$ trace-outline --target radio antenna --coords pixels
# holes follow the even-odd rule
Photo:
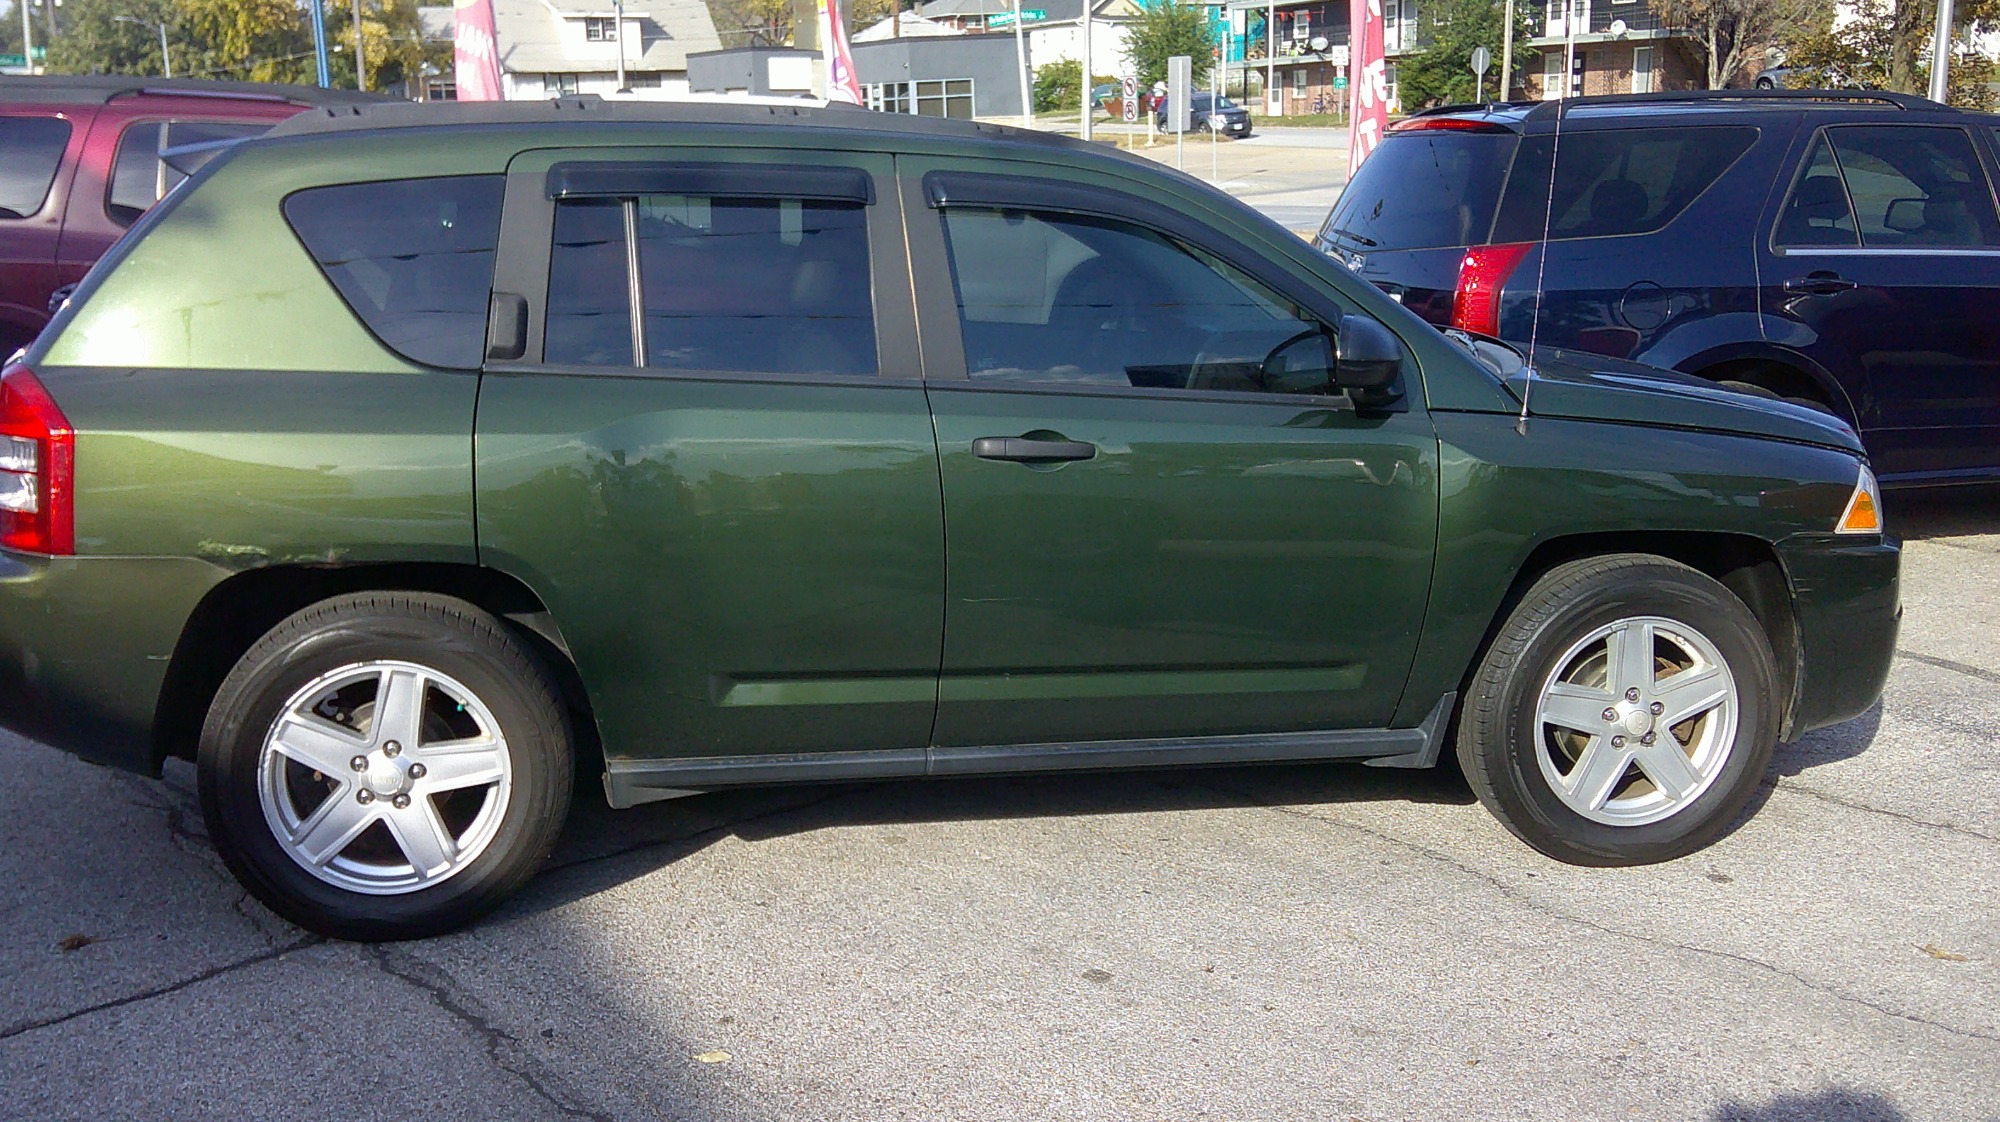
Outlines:
[[[1534,317],[1531,323],[1529,347],[1521,398],[1521,407],[1516,428],[1519,434],[1525,436],[1528,428],[1529,404],[1536,373],[1535,368],[1536,352],[1544,293],[1545,274],[1552,227],[1552,219],[1562,127],[1567,108],[1568,92],[1566,88],[1557,105],[1549,168],[1543,232],[1539,250],[1534,298]],[[1565,24],[1569,23],[1573,13],[1567,1],[1565,7]],[[1573,79],[1566,74],[1565,82]]]

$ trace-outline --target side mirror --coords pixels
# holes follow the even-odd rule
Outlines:
[[[1329,332],[1314,328],[1285,341],[1265,359],[1259,374],[1259,384],[1266,392],[1307,395],[1325,395],[1337,392],[1334,385],[1334,342]]]
[[[1357,406],[1378,406],[1397,400],[1402,395],[1397,385],[1404,359],[1404,349],[1399,339],[1382,324],[1367,316],[1347,315],[1342,317],[1338,336],[1335,380],[1339,389],[1346,391]]]
[[[1898,198],[1891,201],[1885,212],[1883,224],[1888,229],[1905,234],[1916,233],[1924,228],[1924,212],[1925,198]]]

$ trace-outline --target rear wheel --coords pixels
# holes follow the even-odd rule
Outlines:
[[[453,929],[494,906],[529,878],[553,844],[567,809],[571,781],[569,732],[549,678],[529,651],[496,619],[463,602],[434,596],[370,594],[327,600],[284,621],[244,655],[218,692],[204,727],[198,761],[200,794],[209,832],[231,871],[266,905],[300,926],[334,937],[369,940],[419,937]]]
[[[1779,400],[1832,415],[1839,416],[1838,412],[1810,382],[1806,376],[1788,369],[1773,367],[1753,367],[1731,371],[1726,377],[1716,379],[1716,385],[1736,392],[1771,400]]]
[[[1754,792],[1775,742],[1779,713],[1773,655],[1755,616],[1730,591],[1702,573],[1663,558],[1620,554],[1562,565],[1538,581],[1500,629],[1474,678],[1459,725],[1458,752],[1468,778],[1483,803],[1516,835],[1553,858],[1584,865],[1633,865],[1672,859],[1701,848],[1725,834]]]

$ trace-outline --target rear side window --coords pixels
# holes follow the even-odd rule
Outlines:
[[[631,198],[564,201],[557,205],[545,332],[544,362],[567,365],[643,366],[651,369],[872,377],[878,373],[865,205],[831,200],[645,194]]]
[[[156,121],[131,125],[121,134],[106,198],[106,215],[120,225],[128,227],[186,177],[159,158],[161,153],[171,148],[260,135],[271,127],[268,123],[240,123],[205,121]]]
[[[1719,127],[1565,132],[1557,155],[1554,136],[1537,136],[1523,140],[1508,181],[1491,241],[1502,243],[1543,240],[1545,224],[1549,240],[1653,233],[1677,218],[1757,140],[1755,127]],[[1549,198],[1551,154],[1556,158],[1553,207]]]
[[[1328,220],[1324,236],[1338,245],[1368,248],[1411,249],[1464,246],[1485,243],[1506,174],[1520,139],[1511,132],[1422,131],[1389,135],[1345,188]]]
[[[1863,246],[2000,247],[2000,220],[1996,220],[1992,191],[1978,162],[1969,135],[1957,128],[1896,126],[1844,126],[1826,130],[1844,178]]]
[[[433,366],[469,369],[480,367],[505,178],[497,175],[400,180],[316,188],[294,193],[283,202],[287,220],[345,301],[379,339],[406,358]]]
[[[67,121],[51,117],[0,117],[0,220],[20,219],[32,216],[41,210],[71,134],[71,126]]]

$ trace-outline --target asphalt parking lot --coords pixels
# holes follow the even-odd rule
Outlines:
[[[2000,495],[1890,502],[1907,548],[1903,648],[1882,707],[1780,750],[1756,815],[1716,847],[1664,867],[1585,871],[1545,860],[1505,835],[1453,775],[1393,773],[1347,765],[770,790],[695,798],[616,813],[582,801],[552,868],[499,915],[461,936],[377,948],[307,938],[248,900],[208,848],[185,765],[158,782],[105,771],[16,738],[0,741],[0,1115],[13,1118],[840,1119],[1417,1119],[1988,1120],[2000,1117],[2000,633]]]

